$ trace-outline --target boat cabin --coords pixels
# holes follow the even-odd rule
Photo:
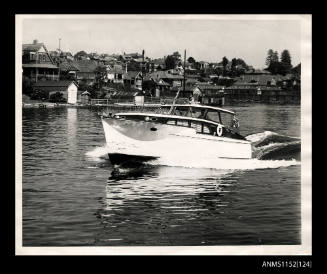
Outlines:
[[[205,134],[220,137],[227,137],[229,138],[245,140],[245,138],[239,134],[238,129],[239,125],[235,115],[235,112],[216,107],[193,104],[187,105],[178,104],[174,105],[163,105],[154,112],[156,113],[145,112],[135,113],[131,112],[125,113],[116,113],[113,118],[133,120],[138,120],[171,125],[194,128],[198,134]]]

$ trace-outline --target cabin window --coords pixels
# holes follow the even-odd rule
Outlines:
[[[174,120],[168,120],[167,123],[169,125],[176,125],[176,121]]]
[[[202,131],[202,127],[201,123],[192,122],[191,125],[191,127],[195,129],[197,133],[201,133]]]
[[[190,107],[176,107],[175,111],[175,115],[183,116],[187,116],[189,108]]]
[[[196,118],[203,119],[205,114],[205,109],[195,109],[190,113],[192,113],[192,117]]]
[[[210,134],[210,130],[208,126],[204,125],[203,126],[203,133]]]
[[[220,119],[218,113],[218,111],[208,111],[206,119],[207,118],[209,120],[213,121],[217,123],[220,123]]]
[[[177,125],[188,127],[188,121],[178,120],[177,121]]]

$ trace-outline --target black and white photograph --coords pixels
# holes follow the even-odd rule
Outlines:
[[[220,14],[15,14],[16,78],[16,156],[15,247],[17,255],[225,255],[312,255],[312,242],[311,105],[312,16],[308,14],[278,15]]]

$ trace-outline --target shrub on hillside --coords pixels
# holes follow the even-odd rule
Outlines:
[[[50,100],[49,100],[50,102],[59,103],[65,103],[66,101],[66,99],[64,98],[62,93],[61,92],[57,92],[50,95]]]
[[[30,98],[32,100],[47,100],[49,97],[49,93],[45,91],[41,90],[35,90],[31,93]]]

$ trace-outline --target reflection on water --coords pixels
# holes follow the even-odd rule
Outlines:
[[[77,109],[75,108],[67,108],[67,139],[69,147],[69,149],[73,151],[76,150],[76,143],[74,140],[76,139],[77,125]]]
[[[104,136],[101,122],[94,111],[87,109],[27,109],[23,109],[23,246],[124,245],[215,245],[270,244],[300,244],[300,166],[281,161],[259,162],[250,162],[246,170],[232,169],[217,169],[217,163],[210,168],[166,166],[155,162],[141,166],[120,168],[118,173],[111,165],[104,150]],[[254,105],[250,107],[237,106],[237,113],[243,113],[243,125],[247,131],[245,135],[263,132],[269,129],[280,134],[291,136],[298,136],[299,117],[295,114],[300,110],[289,107]],[[292,125],[288,127],[284,119],[293,120]],[[288,115],[278,115],[282,108]]]
[[[288,180],[288,186],[284,181],[279,183],[274,180],[266,179],[262,181],[257,179],[265,175],[265,170],[257,171],[243,171],[201,170],[185,168],[145,166],[136,170],[131,169],[123,170],[121,174],[111,175],[108,180],[106,187],[106,198],[101,202],[102,208],[96,213],[103,227],[96,240],[96,245],[126,245],[182,245],[253,244],[284,244],[299,243],[300,235],[298,230],[299,220],[295,218],[290,218],[290,214],[299,216],[299,205],[297,185]],[[291,191],[287,196],[276,189],[285,187]],[[287,169],[281,169],[277,173],[283,174]]]

